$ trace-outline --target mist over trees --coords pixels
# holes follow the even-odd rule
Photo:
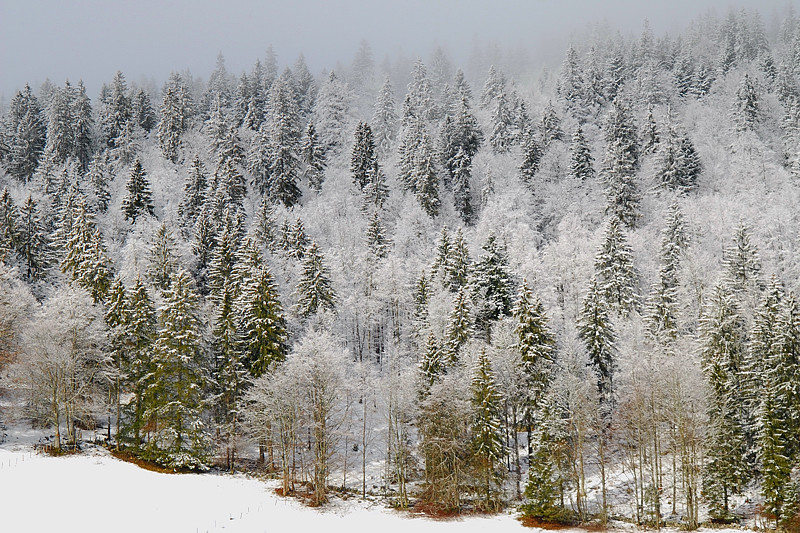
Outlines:
[[[442,47],[426,58],[376,61],[365,41],[354,58],[320,74],[310,72],[303,56],[283,59],[270,47],[247,72],[230,73],[221,54],[208,81],[177,71],[154,93],[116,72],[93,99],[80,81],[21,88],[2,112],[0,144],[0,394],[64,449],[79,447],[93,429],[107,444],[168,468],[186,470],[261,468],[280,478],[283,494],[307,492],[315,505],[324,504],[337,487],[382,497],[393,506],[452,512],[516,507],[533,519],[573,524],[622,518],[650,528],[671,524],[687,529],[754,518],[773,528],[797,528],[800,498],[800,233],[800,18],[787,8],[780,25],[767,28],[756,11],[695,19],[678,35],[654,35],[647,23],[633,36],[599,29],[574,38],[556,69],[515,63],[512,53],[478,51],[469,65],[455,65]],[[0,425],[13,419],[3,406]]]

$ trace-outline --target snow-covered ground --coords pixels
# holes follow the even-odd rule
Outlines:
[[[16,446],[0,448],[0,531],[12,533],[53,531],[58,533],[96,531],[135,532],[273,532],[288,529],[299,532],[314,531],[381,532],[413,530],[417,533],[427,532],[516,531],[528,530],[508,514],[492,517],[473,517],[450,521],[437,521],[421,518],[411,518],[406,514],[354,500],[334,502],[324,509],[311,509],[292,499],[282,498],[274,494],[272,485],[240,475],[190,474],[171,475],[152,472],[116,459],[100,448],[94,448],[83,454],[56,458],[32,452],[30,448]]]

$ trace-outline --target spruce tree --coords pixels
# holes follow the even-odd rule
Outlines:
[[[637,277],[633,263],[632,249],[628,246],[626,235],[618,219],[612,216],[607,223],[604,235],[603,243],[595,258],[595,273],[603,298],[610,309],[626,315],[638,308]]]
[[[366,242],[367,246],[374,256],[379,259],[383,259],[388,255],[391,245],[391,240],[387,237],[384,225],[377,211],[374,211],[368,226],[366,236]]]
[[[504,435],[501,424],[501,418],[503,411],[503,399],[497,388],[495,377],[485,351],[483,349],[474,367],[471,387],[473,415],[471,426],[471,449],[476,462],[480,491],[484,499],[483,505],[488,509],[495,509],[497,493],[504,477],[505,469],[502,464],[505,453]]]
[[[111,263],[102,240],[102,236],[96,226],[93,215],[89,211],[84,197],[80,197],[74,208],[65,209],[63,217],[72,217],[68,228],[62,231],[64,255],[60,265],[61,271],[69,275],[71,279],[90,292],[95,303],[104,300],[112,280]]]
[[[511,314],[513,306],[514,280],[509,266],[507,253],[505,245],[498,241],[494,234],[490,234],[482,248],[484,252],[477,262],[474,269],[474,291],[477,297],[478,304],[475,312],[476,320],[476,328],[488,338],[491,331],[491,322]]]
[[[178,268],[178,259],[176,255],[176,243],[171,231],[164,222],[158,229],[155,236],[149,252],[147,273],[150,281],[155,288],[164,291],[168,289],[170,281],[174,275]]]
[[[583,112],[584,96],[584,86],[583,73],[574,47],[570,45],[567,50],[564,61],[562,62],[558,80],[557,91],[558,96],[563,100],[567,109],[574,114],[578,114]]]
[[[579,336],[587,350],[588,360],[587,365],[591,367],[597,377],[598,396],[601,404],[601,412],[604,417],[609,418],[615,402],[614,385],[613,380],[616,368],[616,334],[610,320],[608,305],[604,297],[602,287],[595,276],[590,281],[588,291],[583,301],[578,327]]]
[[[144,89],[140,87],[136,92],[131,100],[131,118],[135,123],[139,127],[145,132],[150,133],[156,124],[156,116],[148,93]]]
[[[18,210],[7,188],[4,188],[0,195],[0,261],[5,262],[11,262],[19,245],[18,238],[19,236],[18,231],[19,217]]]
[[[17,92],[12,100],[8,114],[9,150],[7,169],[9,173],[22,182],[28,182],[37,168],[45,146],[46,134],[46,127],[42,110],[38,100],[32,93],[30,86],[26,84],[23,91]]]
[[[237,321],[245,354],[245,365],[250,374],[256,378],[271,370],[278,363],[284,360],[286,355],[288,336],[286,322],[275,282],[271,273],[266,267],[261,266],[248,273],[247,278],[242,281],[241,293],[237,302]]]
[[[48,235],[47,227],[41,217],[36,203],[30,195],[20,209],[17,227],[17,250],[22,262],[22,275],[29,281],[37,281],[45,278],[51,259],[51,245]]]
[[[742,395],[740,378],[745,351],[746,334],[744,322],[740,316],[739,307],[725,284],[719,284],[709,299],[701,324],[701,364],[708,385],[707,402],[707,413],[709,425],[706,447],[707,462],[703,472],[703,492],[709,504],[711,517],[728,518],[730,513],[729,502],[731,496],[741,490],[749,478],[744,421],[742,417]]]
[[[422,384],[422,391],[423,395],[427,392],[429,388],[439,381],[446,372],[447,365],[443,351],[438,342],[433,332],[429,332],[424,350],[419,362]]]
[[[160,113],[161,118],[158,128],[157,137],[164,157],[174,163],[177,162],[183,134],[188,128],[193,106],[189,90],[181,76],[174,72],[170,77],[163,91],[163,98]]]
[[[184,185],[184,194],[178,209],[179,216],[183,224],[187,227],[193,226],[196,222],[203,205],[207,200],[208,186],[205,168],[198,155],[196,154],[190,166],[188,176]]]
[[[635,127],[628,107],[620,99],[616,99],[609,112],[605,127],[606,131],[606,151],[602,166],[601,173],[606,185],[607,206],[606,211],[609,215],[615,216],[628,227],[633,227],[640,216],[639,209],[639,193],[636,181],[636,173],[639,163],[639,149]]]
[[[130,119],[132,114],[131,103],[128,94],[127,84],[123,74],[118,70],[114,76],[108,96],[103,103],[103,108],[101,112],[101,121],[100,125],[103,131],[105,142],[109,148],[115,148],[117,139]]]
[[[460,146],[453,159],[452,183],[454,199],[454,206],[456,210],[465,224],[473,223],[474,211],[471,198],[471,162],[469,156]]]
[[[312,242],[306,251],[302,266],[302,274],[296,288],[297,300],[296,312],[300,317],[307,318],[321,310],[334,310],[336,300],[330,279],[330,272],[323,262],[323,257],[316,242]]]
[[[737,90],[733,108],[733,118],[738,131],[746,131],[755,129],[760,119],[760,100],[754,82],[746,72]]]
[[[93,153],[94,137],[94,123],[93,112],[90,100],[86,93],[83,82],[79,80],[72,103],[72,115],[74,123],[72,129],[74,137],[73,142],[73,151],[72,155],[78,160],[81,172],[86,172]]]
[[[99,213],[106,213],[111,201],[111,193],[109,189],[110,184],[113,178],[110,160],[108,150],[104,150],[100,153],[95,155],[89,164],[87,178],[94,194],[96,208]]]
[[[125,215],[126,220],[130,220],[133,224],[141,214],[147,214],[155,216],[151,193],[146,175],[139,158],[136,158],[131,168],[128,180],[126,186],[127,193],[122,202],[122,210]]]
[[[537,140],[533,132],[529,130],[525,134],[523,138],[523,160],[519,168],[521,180],[528,186],[533,186],[533,179],[538,171],[543,153],[541,145]]]
[[[746,295],[758,292],[763,284],[761,277],[761,263],[758,249],[751,241],[751,230],[741,220],[734,234],[732,244],[723,250],[724,279],[735,296],[741,298]]]
[[[544,150],[545,150],[555,141],[563,139],[563,132],[561,128],[561,121],[557,114],[552,102],[548,102],[547,106],[545,106],[540,124],[540,133]]]
[[[310,189],[320,193],[325,177],[325,171],[326,163],[324,155],[319,144],[319,140],[314,126],[313,121],[309,121],[303,139],[303,143],[301,148],[302,160],[304,164],[304,176]]]
[[[658,275],[658,279],[652,290],[649,300],[649,310],[646,318],[651,333],[656,337],[668,341],[676,340],[678,333],[678,290],[681,262],[684,256],[688,238],[684,221],[679,205],[675,203],[670,207],[662,235],[660,258],[661,264]]]
[[[345,130],[350,106],[350,96],[348,86],[340,80],[333,70],[322,84],[315,104],[312,116],[319,138],[322,154],[327,157],[331,155],[341,147],[343,137],[341,132]]]
[[[450,314],[447,326],[446,337],[446,343],[443,349],[446,354],[446,365],[452,367],[456,365],[460,359],[461,351],[472,335],[472,330],[471,309],[468,291],[463,286],[457,293],[453,304],[453,308]]]
[[[44,158],[48,165],[52,166],[64,162],[75,154],[75,133],[74,128],[76,124],[74,113],[74,104],[75,92],[68,80],[64,87],[56,90],[47,110],[47,133],[44,151]]]
[[[593,165],[594,159],[583,132],[581,125],[579,125],[574,134],[572,140],[571,158],[569,175],[574,178],[583,181],[592,179],[595,175],[595,171]]]
[[[367,185],[369,173],[377,166],[377,157],[371,128],[366,122],[360,122],[356,128],[355,137],[351,158],[350,172],[351,172],[354,183],[362,192]]]
[[[489,143],[495,153],[505,153],[509,151],[514,142],[514,118],[508,96],[505,92],[501,92],[494,98],[491,119],[491,131],[489,137]]]
[[[144,456],[169,468],[178,469],[207,470],[210,447],[209,441],[202,415],[204,401],[202,392],[205,381],[202,342],[202,327],[198,311],[196,295],[189,274],[180,269],[174,276],[164,296],[164,304],[159,308],[158,331],[152,349],[152,372],[146,378],[144,418],[152,429]]]
[[[379,91],[374,108],[374,112],[371,123],[375,136],[375,143],[378,153],[383,155],[388,154],[396,137],[397,119],[396,104],[392,88],[388,75]]]
[[[435,157],[431,143],[430,138],[424,131],[412,159],[411,180],[414,184],[417,199],[421,206],[428,216],[435,217],[439,214],[439,210],[441,203],[439,195],[439,181],[437,172],[434,162]]]
[[[269,130],[268,152],[269,156],[266,169],[259,169],[258,186],[262,193],[267,195],[272,201],[290,207],[298,202],[302,193],[297,185],[300,168],[300,135],[296,103],[290,82],[282,75],[272,86],[270,93],[270,115],[266,124]]]
[[[512,313],[515,323],[516,348],[520,354],[523,368],[529,387],[527,392],[529,397],[526,408],[526,417],[530,422],[532,412],[538,405],[554,376],[556,357],[555,349],[556,345],[555,338],[549,329],[547,320],[542,303],[538,298],[534,296],[524,278]]]
[[[467,246],[460,227],[450,246],[445,238],[447,236],[443,227],[440,249],[446,248],[446,256],[442,262],[437,261],[433,268],[440,268],[441,273],[444,286],[454,293],[458,292],[461,288],[466,287],[469,282],[472,269],[472,263]]]
[[[684,133],[678,131],[678,127],[670,121],[665,138],[661,144],[659,153],[658,172],[661,184],[665,187],[684,192],[694,189],[702,169],[701,162],[692,142]]]

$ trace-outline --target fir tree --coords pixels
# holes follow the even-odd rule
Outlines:
[[[347,87],[332,71],[328,78],[321,86],[314,108],[313,119],[319,138],[322,154],[327,157],[340,148],[342,140],[342,131],[344,131],[349,111],[349,91]]]
[[[19,215],[18,210],[7,188],[4,188],[0,196],[0,261],[9,262],[19,245],[18,238],[18,221]]]
[[[628,227],[633,227],[640,215],[639,210],[639,193],[635,178],[639,162],[639,151],[636,132],[628,107],[617,98],[610,111],[606,123],[606,152],[601,171],[602,176],[606,184],[606,194],[608,202],[606,212],[616,217]]]
[[[218,305],[226,290],[229,290],[228,284],[234,272],[236,261],[236,254],[242,235],[242,220],[235,210],[225,208],[216,233],[208,271],[210,298],[215,301]]]
[[[751,242],[750,230],[747,226],[740,222],[734,234],[733,243],[723,250],[724,279],[735,296],[741,297],[749,293],[751,294],[760,290],[762,284],[761,275],[761,263],[758,250]]]
[[[738,131],[754,130],[759,121],[760,115],[760,109],[759,96],[753,81],[746,72],[736,92],[736,97],[733,108],[733,117]]]
[[[660,132],[653,113],[653,107],[652,105],[648,107],[648,112],[642,134],[642,154],[648,154],[655,153],[658,149],[660,145]]]
[[[75,133],[74,128],[76,124],[74,113],[74,104],[75,92],[68,80],[64,87],[56,90],[47,110],[47,133],[44,151],[44,158],[50,166],[65,162],[69,157],[73,157],[75,153]]]
[[[550,101],[544,109],[540,125],[540,133],[544,150],[546,150],[550,146],[552,142],[563,139],[563,132],[561,128],[561,122],[552,103]]]
[[[447,255],[443,262],[437,261],[433,268],[440,268],[441,273],[444,286],[454,293],[458,292],[461,288],[466,287],[469,282],[472,267],[471,260],[467,246],[460,227],[456,235],[450,246],[445,239],[446,235],[444,228],[443,228],[440,248],[446,248]]]
[[[666,137],[661,145],[659,155],[659,167],[658,172],[662,186],[685,192],[695,188],[702,169],[699,157],[690,139],[684,134],[678,131],[677,127],[670,121]]]
[[[16,93],[10,105],[8,116],[9,122],[7,127],[10,135],[8,161],[7,168],[8,172],[22,182],[26,182],[30,180],[39,164],[40,158],[44,150],[46,137],[46,128],[42,111],[38,99],[33,95],[30,86],[26,84],[24,90]]]
[[[375,103],[374,112],[371,122],[375,137],[375,143],[378,153],[384,155],[388,153],[396,137],[397,120],[396,103],[388,75],[380,89]]]
[[[391,241],[386,235],[386,231],[377,211],[374,211],[368,226],[366,236],[366,243],[369,249],[377,259],[382,259],[388,255],[391,245]]]
[[[298,299],[296,309],[298,315],[302,317],[307,318],[321,310],[334,310],[336,299],[331,285],[329,269],[323,264],[323,257],[316,243],[312,242],[306,251],[302,266],[302,274],[296,288],[296,293]]]
[[[378,163],[373,140],[372,131],[369,124],[361,121],[356,128],[355,137],[351,158],[350,171],[352,175],[354,183],[362,192],[368,183],[369,173],[373,172]]]
[[[609,418],[614,404],[614,388],[613,379],[616,368],[616,335],[609,317],[609,310],[603,294],[602,287],[595,276],[590,281],[588,291],[583,301],[579,322],[579,336],[586,348],[589,360],[587,365],[591,367],[597,376],[598,395],[602,406],[602,415]]]
[[[109,189],[110,183],[113,179],[111,166],[107,149],[104,150],[93,158],[89,164],[87,179],[93,191],[98,213],[105,213],[108,209],[111,199],[111,193]]]
[[[510,103],[507,94],[502,92],[494,98],[491,119],[491,131],[489,137],[489,143],[495,153],[505,153],[509,151],[514,142],[514,120]]]
[[[137,158],[134,162],[131,168],[129,178],[126,185],[127,193],[122,202],[122,210],[125,215],[126,220],[130,220],[133,224],[141,214],[147,214],[155,216],[149,185],[145,172],[142,167],[141,161]]]
[[[527,281],[523,279],[517,301],[512,312],[515,322],[516,348],[520,353],[522,364],[529,386],[528,392],[529,401],[526,407],[526,418],[530,421],[532,412],[538,405],[554,376],[556,356],[555,351],[555,338],[548,328],[548,323],[541,300],[535,297],[528,286]]]
[[[256,378],[271,370],[275,365],[285,359],[288,337],[285,318],[275,282],[269,270],[262,266],[249,273],[247,279],[243,280],[241,291],[236,307],[238,311],[237,321],[245,353],[245,365],[251,375]]]
[[[684,219],[679,206],[676,202],[670,207],[662,235],[661,251],[660,255],[661,265],[658,276],[658,280],[651,293],[647,318],[651,333],[666,340],[675,340],[678,335],[678,296],[679,274],[688,239]]]
[[[92,215],[88,210],[85,198],[81,197],[73,208],[66,208],[63,216],[72,217],[69,226],[62,231],[63,245],[65,254],[60,265],[61,271],[67,274],[82,287],[88,290],[96,303],[105,299],[112,280],[111,263]]]
[[[78,160],[80,169],[84,173],[87,169],[93,153],[94,137],[94,122],[93,113],[90,100],[86,93],[83,82],[79,81],[72,103],[72,115],[74,123],[72,128],[74,137],[73,142],[73,151],[72,155]]]
[[[744,423],[741,414],[742,399],[740,385],[740,377],[745,350],[745,325],[739,314],[739,307],[724,284],[719,284],[711,296],[705,310],[701,325],[701,363],[708,386],[707,411],[709,426],[705,449],[708,460],[703,473],[703,491],[708,502],[712,517],[729,517],[729,498],[740,490],[749,478]]]
[[[310,189],[320,193],[324,181],[326,161],[321,149],[314,125],[313,121],[309,121],[305,134],[303,138],[303,143],[301,148],[302,160],[304,164],[304,176]]]
[[[538,171],[540,166],[541,159],[543,155],[543,150],[540,144],[536,139],[532,131],[527,131],[523,138],[523,161],[519,168],[521,180],[528,186],[533,186],[533,179]]]
[[[447,367],[443,351],[432,331],[428,336],[422,356],[419,364],[422,382],[422,393],[425,394],[430,387],[437,383],[446,372]]]
[[[152,106],[149,94],[143,88],[139,88],[136,92],[131,101],[131,118],[139,128],[148,133],[152,131],[156,124],[156,116]]]
[[[446,361],[446,365],[452,367],[458,363],[462,350],[472,335],[472,327],[471,312],[468,291],[463,287],[457,292],[447,326],[445,352],[447,357]]]
[[[584,102],[584,87],[583,73],[574,47],[570,45],[567,50],[565,57],[560,69],[557,90],[557,94],[565,103],[566,108],[574,114],[582,112],[582,106]]]
[[[174,275],[178,268],[178,259],[176,255],[176,243],[171,231],[165,223],[162,223],[157,231],[153,242],[151,246],[148,259],[149,261],[147,272],[149,279],[155,288],[164,291],[168,289],[170,281]]]
[[[158,331],[152,350],[152,371],[146,379],[145,400],[146,409],[143,415],[153,429],[144,456],[169,468],[204,470],[208,468],[209,442],[202,416],[203,403],[202,388],[206,378],[203,374],[202,347],[202,332],[196,297],[190,277],[185,271],[179,270],[171,281],[170,288],[165,292],[163,305],[159,310]]]
[[[594,160],[580,124],[574,134],[572,140],[571,158],[569,175],[578,180],[585,181],[594,178],[595,174],[593,164]]]
[[[503,479],[505,470],[501,467],[505,451],[504,436],[501,424],[501,415],[503,411],[503,399],[496,386],[495,377],[484,349],[480,355],[473,370],[472,385],[472,399],[473,417],[471,427],[471,450],[475,457],[479,481],[483,495],[485,507],[489,509],[494,508],[495,493]]]
[[[184,194],[178,209],[179,217],[187,227],[193,226],[196,222],[201,209],[207,198],[208,185],[204,166],[198,155],[195,155],[190,167],[187,179],[184,185]]]
[[[441,203],[439,195],[439,181],[437,172],[434,163],[434,155],[429,135],[424,132],[421,137],[412,160],[412,165],[411,180],[414,184],[417,199],[427,215],[433,218],[439,214],[439,210]]]
[[[494,65],[491,65],[488,72],[480,97],[480,106],[487,110],[505,89],[506,83],[504,75],[497,70]]]
[[[177,162],[179,150],[183,133],[187,130],[192,109],[192,103],[190,94],[182,77],[174,72],[170,77],[163,91],[163,98],[160,113],[161,118],[158,128],[157,137],[164,157],[174,163]]]
[[[454,198],[454,206],[456,210],[465,224],[469,224],[473,221],[474,213],[471,197],[471,162],[470,158],[463,148],[459,147],[452,161],[453,168],[452,173],[452,183]]]
[[[507,248],[491,233],[482,247],[485,252],[476,263],[474,270],[474,289],[478,302],[476,312],[476,327],[489,338],[491,327],[491,322],[510,315],[513,307],[514,280],[508,264]]]
[[[131,118],[132,111],[126,82],[123,74],[118,70],[114,76],[108,96],[103,102],[103,108],[101,112],[101,127],[103,131],[105,142],[109,148],[116,148],[115,142]]]
[[[51,245],[48,237],[47,228],[40,215],[35,201],[29,195],[26,201],[20,209],[17,227],[17,249],[23,265],[22,271],[24,278],[30,281],[37,281],[45,278],[51,259]]]
[[[638,306],[638,297],[636,291],[637,282],[633,262],[632,252],[623,229],[617,219],[613,217],[608,221],[605,231],[604,241],[595,258],[595,268],[596,278],[605,301],[609,308],[623,314],[636,310]]]

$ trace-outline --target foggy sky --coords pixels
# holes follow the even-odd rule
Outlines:
[[[458,63],[463,65],[475,40],[511,47],[525,46],[534,53],[548,46],[557,46],[560,54],[570,33],[584,29],[589,23],[605,21],[624,32],[639,31],[646,17],[656,34],[666,31],[677,33],[694,17],[711,9],[723,17],[730,7],[758,8],[766,25],[774,21],[774,13],[790,4],[800,9],[800,0],[743,0],[736,2],[705,0],[485,0],[271,0],[267,1],[155,0],[0,0],[0,93],[7,100],[27,82],[36,88],[48,77],[59,86],[68,78],[74,83],[83,79],[92,98],[98,93],[101,83],[110,81],[115,71],[120,69],[129,81],[138,82],[150,79],[160,86],[172,71],[188,70],[205,79],[214,67],[217,54],[222,51],[229,72],[237,74],[250,69],[271,43],[282,65],[291,64],[302,51],[312,72],[333,68],[338,60],[348,66],[362,38],[370,43],[377,63],[386,55],[428,58],[435,43],[443,46]]]

